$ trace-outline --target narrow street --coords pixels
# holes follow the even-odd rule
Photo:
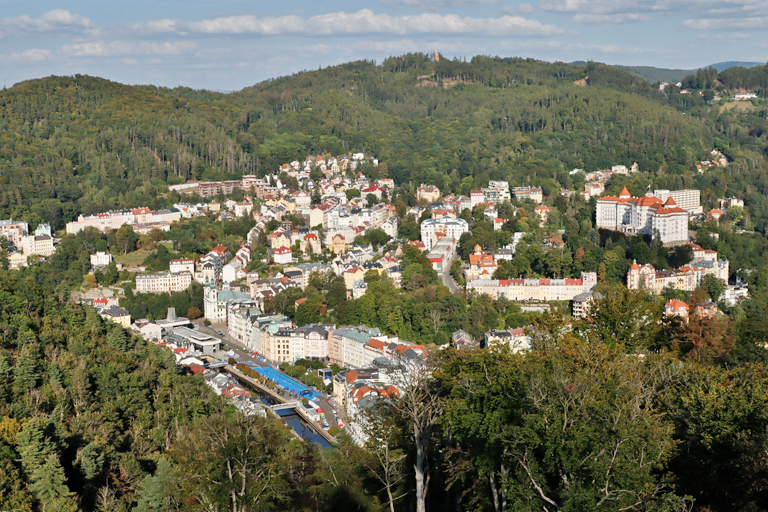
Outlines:
[[[457,294],[459,291],[459,289],[450,273],[453,263],[458,257],[458,255],[454,255],[447,266],[448,271],[443,273],[442,278],[442,282],[453,294]]]

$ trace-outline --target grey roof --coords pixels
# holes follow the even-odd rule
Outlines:
[[[115,306],[109,306],[111,307],[102,309],[101,313],[109,316],[116,317],[125,316],[129,316],[130,314],[128,310]]]

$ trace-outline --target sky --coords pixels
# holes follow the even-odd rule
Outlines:
[[[606,63],[692,69],[728,60],[764,62],[768,59],[768,0],[532,0],[528,2],[501,0],[287,0],[257,1],[83,0],[0,0],[0,84],[9,87],[21,81],[53,75],[89,74],[124,83],[232,91],[272,78],[361,59],[383,61],[386,57],[411,52],[438,52],[445,57],[470,58],[475,55],[534,58],[549,61],[593,60]]]

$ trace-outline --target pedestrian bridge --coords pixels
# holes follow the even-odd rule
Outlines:
[[[286,403],[282,403],[270,406],[270,410],[274,411],[297,408],[299,404],[292,402],[288,402]]]

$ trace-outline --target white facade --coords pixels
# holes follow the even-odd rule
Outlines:
[[[192,274],[188,272],[162,272],[164,273],[142,274],[136,276],[136,291],[142,293],[162,293],[183,291],[189,287],[192,282]]]
[[[462,234],[469,232],[469,227],[467,222],[462,219],[458,219],[446,216],[441,218],[433,219],[427,219],[421,223],[421,239],[427,250],[431,250],[436,233],[442,233],[458,241]]]
[[[90,262],[93,267],[103,267],[107,266],[112,263],[113,259],[112,254],[105,252],[98,251],[94,254],[90,255]]]
[[[33,254],[41,256],[51,256],[54,252],[53,238],[49,236],[39,236],[31,235],[22,237],[21,242],[21,247],[25,255],[31,255]]]
[[[649,193],[640,198],[632,197],[625,187],[618,197],[606,196],[598,199],[596,213],[596,227],[601,228],[622,231],[626,233],[655,236],[657,232],[662,242],[667,245],[671,245],[688,242],[688,213],[685,209],[678,207],[672,196],[668,195],[665,201]],[[689,202],[693,200],[689,195],[683,195],[684,199]],[[666,195],[664,191],[659,191],[660,195]]]
[[[180,259],[175,259],[170,261],[169,269],[171,273],[184,272],[188,272],[193,275],[195,270],[195,265],[194,260],[187,258],[182,258]]]
[[[397,217],[390,217],[381,225],[381,229],[389,236],[393,238],[397,238],[398,230],[398,221]]]

